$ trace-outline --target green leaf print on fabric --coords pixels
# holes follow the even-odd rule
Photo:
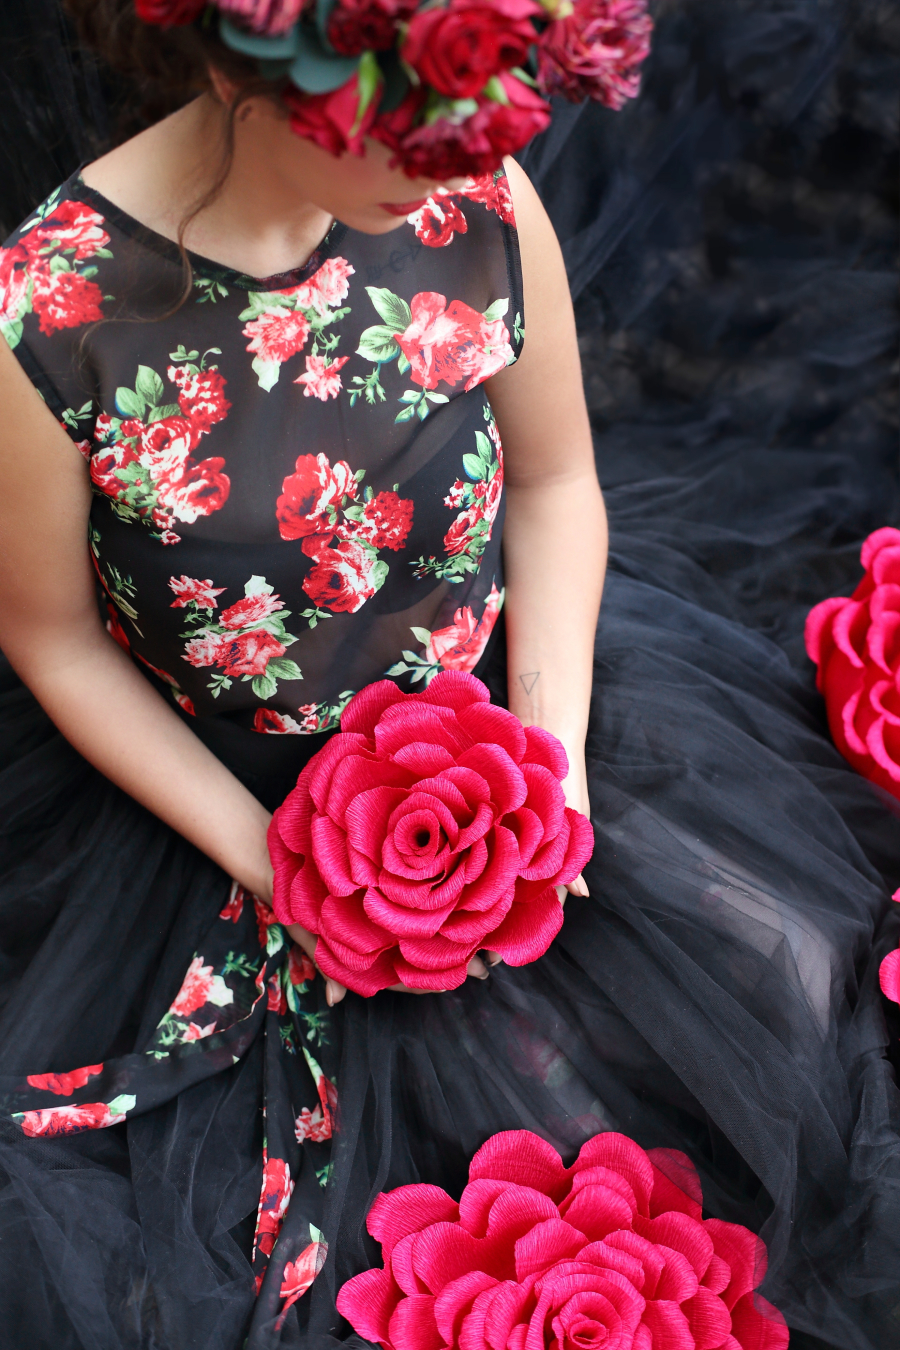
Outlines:
[[[498,429],[489,405],[485,405],[484,414],[488,432],[475,431],[476,453],[467,453],[462,457],[466,480],[457,479],[444,499],[445,505],[459,512],[444,537],[445,558],[421,557],[412,563],[417,577],[434,575],[451,582],[461,582],[466,575],[478,571],[485,548],[491,537],[494,522],[500,509],[503,487],[503,455]]]

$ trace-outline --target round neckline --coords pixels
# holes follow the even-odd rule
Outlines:
[[[322,240],[302,266],[261,278],[244,273],[187,249],[186,255],[194,272],[210,279],[250,291],[272,291],[290,288],[305,281],[319,268],[326,257],[342,242],[350,228],[335,218]],[[121,231],[170,261],[180,263],[183,255],[175,242],[138,220],[84,181],[80,168],[68,183],[70,195],[97,210]]]

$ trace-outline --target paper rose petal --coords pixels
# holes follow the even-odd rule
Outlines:
[[[566,807],[560,779],[569,771],[563,747],[547,732],[524,727],[506,710],[493,706],[484,683],[464,671],[443,671],[420,693],[404,694],[390,680],[377,683],[354,697],[342,714],[341,729],[306,766],[295,788],[272,818],[269,835],[275,877],[274,908],[281,923],[300,923],[319,938],[317,957],[323,971],[365,997],[400,980],[415,989],[454,989],[465,980],[468,962],[479,946],[498,951],[512,964],[522,965],[543,955],[562,925],[563,913],[556,887],[576,877],[594,846],[590,821]]]
[[[383,1255],[391,1270],[354,1277],[339,1292],[338,1307],[359,1332],[379,1341],[385,1350],[550,1350],[560,1346],[607,1345],[636,1350],[785,1350],[788,1332],[779,1313],[755,1292],[766,1266],[761,1240],[740,1226],[672,1210],[645,1217],[658,1169],[634,1141],[613,1132],[594,1137],[568,1169],[548,1143],[527,1131],[510,1131],[489,1139],[474,1157],[456,1215],[449,1197],[432,1187],[401,1187],[376,1201],[368,1227],[384,1240]],[[559,1209],[568,1201],[602,1188],[615,1207],[632,1198],[607,1239],[591,1242]],[[671,1184],[673,1198],[687,1199],[697,1189],[696,1173],[684,1190]],[[689,1168],[685,1155],[671,1154],[659,1160]],[[659,1185],[655,1202],[662,1205],[665,1186]]]

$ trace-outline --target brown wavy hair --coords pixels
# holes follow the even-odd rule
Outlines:
[[[215,27],[198,23],[165,29],[140,22],[135,13],[134,0],[63,0],[63,6],[72,20],[80,42],[95,53],[116,77],[116,102],[119,115],[115,140],[120,141],[170,114],[201,93],[211,89],[210,66],[218,70],[240,91],[235,106],[246,97],[262,94],[277,99],[281,85],[260,77],[255,61],[224,46]]]
[[[74,24],[78,40],[97,55],[112,74],[115,89],[112,145],[118,144],[175,111],[204,92],[212,92],[211,67],[222,74],[238,91],[227,109],[219,166],[210,185],[179,224],[178,243],[184,267],[184,286],[174,306],[157,318],[165,318],[175,312],[189,297],[193,282],[192,270],[183,239],[189,224],[218,196],[230,171],[234,149],[234,121],[241,104],[251,97],[263,95],[282,107],[280,96],[288,80],[274,81],[261,77],[255,61],[224,46],[215,27],[198,23],[165,29],[140,22],[135,13],[133,0],[63,0],[63,5]]]

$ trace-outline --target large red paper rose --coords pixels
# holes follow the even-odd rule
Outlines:
[[[831,733],[839,750],[859,773],[900,798],[900,531],[886,527],[873,533],[864,543],[861,556],[866,573],[851,597],[832,597],[815,606],[807,618],[805,636],[807,653],[818,664],[817,686],[824,695]]]
[[[465,981],[469,959],[480,947],[498,951],[513,966],[533,961],[545,952],[563,922],[556,886],[574,880],[591,854],[593,839],[589,820],[565,805],[561,782],[569,770],[564,750],[556,738],[538,727],[525,728],[510,712],[490,704],[487,687],[468,673],[440,672],[422,693],[406,695],[385,679],[356,694],[341,716],[341,731],[305,766],[296,788],[275,813],[268,837],[275,870],[274,908],[281,922],[297,922],[319,937],[315,958],[324,972],[365,996],[398,982],[421,989],[449,989]]]
[[[401,50],[401,57],[414,68],[424,83],[450,99],[469,98],[481,93],[490,78],[525,62],[537,35],[530,18],[541,16],[542,10],[531,0],[450,0],[448,5],[421,9],[411,18]]]
[[[738,1225],[702,1217],[699,1180],[687,1156],[660,1148],[647,1153],[626,1136],[612,1132],[593,1137],[568,1169],[548,1143],[526,1130],[496,1134],[476,1153],[459,1203],[434,1185],[408,1185],[379,1196],[368,1216],[367,1229],[381,1244],[385,1267],[354,1276],[340,1291],[336,1306],[360,1335],[390,1350],[661,1350],[782,1350],[790,1338],[780,1313],[754,1292],[767,1268],[765,1246],[752,1232]]]

